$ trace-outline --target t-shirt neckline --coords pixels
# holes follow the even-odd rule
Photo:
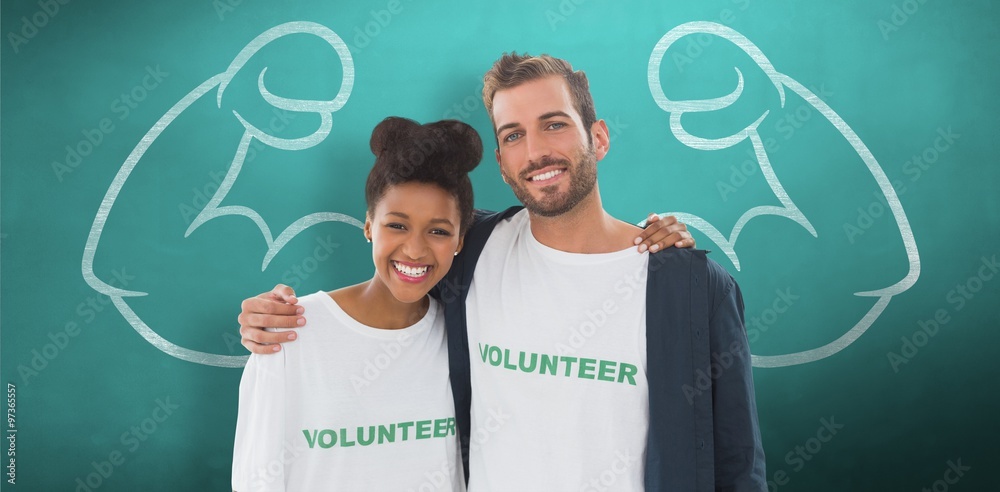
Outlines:
[[[550,260],[560,263],[572,265],[593,265],[617,261],[638,256],[642,254],[637,251],[635,246],[630,246],[621,250],[605,253],[574,253],[563,251],[544,245],[534,237],[530,225],[530,219],[525,217],[523,228],[523,234],[529,247]]]
[[[393,339],[403,336],[410,336],[417,335],[428,329],[435,321],[438,314],[438,302],[434,299],[429,297],[429,305],[427,311],[422,318],[415,323],[407,327],[398,329],[386,329],[369,326],[353,318],[325,291],[318,291],[315,295],[321,298],[321,302],[328,311],[341,323],[353,331],[366,336],[383,339]]]

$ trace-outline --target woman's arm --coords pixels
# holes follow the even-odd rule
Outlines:
[[[284,456],[289,454],[286,448],[292,444],[285,444],[285,353],[273,357],[251,356],[244,370],[239,392],[239,409],[235,435],[232,474],[232,489],[242,491],[260,490],[275,491],[284,491]]]

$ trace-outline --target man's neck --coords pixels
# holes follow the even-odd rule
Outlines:
[[[606,212],[603,208],[599,192],[595,185],[593,192],[570,211],[556,217],[545,217],[529,213],[531,231],[536,240],[544,245],[557,250],[573,253],[594,254],[619,251],[634,245],[633,240],[642,231],[639,227],[620,221]]]

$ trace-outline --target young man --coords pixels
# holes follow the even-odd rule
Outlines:
[[[611,143],[605,122],[597,119],[586,76],[561,59],[505,54],[485,76],[483,96],[494,126],[501,174],[524,206],[483,217],[467,235],[463,251],[438,292],[446,307],[451,377],[459,430],[468,451],[469,490],[766,490],[763,453],[758,428],[741,293],[734,280],[702,251],[671,249],[648,255],[638,254],[626,238],[638,235],[640,229],[613,218],[602,207],[595,165],[607,155]],[[271,294],[245,301],[240,319],[246,346],[259,351],[277,340],[255,326],[289,326],[294,310],[268,298],[288,299],[288,291],[276,288]]]

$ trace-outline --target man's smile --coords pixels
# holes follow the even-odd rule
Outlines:
[[[552,167],[543,169],[543,170],[527,178],[529,182],[540,184],[547,184],[566,171],[566,168],[562,167],[558,168],[550,168]]]

